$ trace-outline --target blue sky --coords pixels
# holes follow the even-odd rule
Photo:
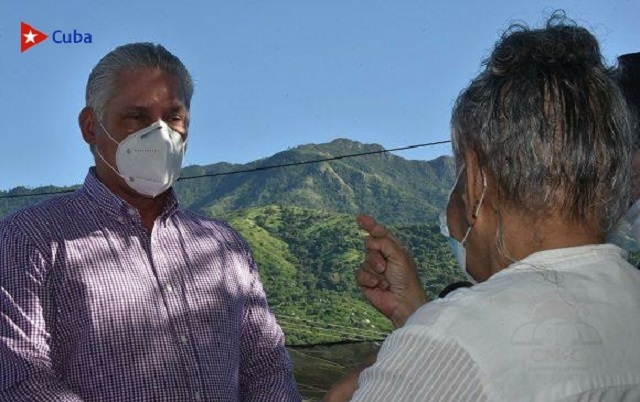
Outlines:
[[[246,163],[301,144],[327,142],[340,137],[392,148],[449,138],[448,122],[451,106],[458,92],[469,82],[502,30],[517,19],[538,25],[553,9],[561,8],[596,34],[610,63],[618,54],[640,51],[640,3],[634,0],[532,1],[414,1],[338,0],[186,1],[142,0],[114,1],[33,1],[3,0],[0,16],[0,114],[3,145],[0,149],[0,191],[19,186],[80,184],[93,161],[77,127],[77,116],[84,104],[84,89],[89,72],[101,56],[120,44],[137,41],[160,42],[181,58],[196,80],[189,148],[184,165],[221,162]],[[55,31],[91,33],[93,44],[55,44],[51,38],[21,54],[19,32],[21,20],[50,35]],[[409,159],[430,159],[450,151],[447,145],[399,153]]]

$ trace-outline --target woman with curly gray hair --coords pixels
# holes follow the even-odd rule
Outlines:
[[[369,216],[360,216],[360,225],[371,235],[365,240],[366,256],[357,277],[366,297],[399,328],[386,339],[374,364],[361,373],[348,376],[327,395],[326,401],[343,400],[373,401],[640,401],[640,319],[640,272],[630,265],[623,250],[605,242],[605,236],[629,206],[630,159],[632,140],[631,115],[611,70],[605,66],[596,37],[556,12],[542,29],[531,29],[521,25],[512,26],[497,43],[480,73],[460,95],[452,113],[452,140],[458,175],[440,224],[462,271],[477,285],[453,291],[449,296],[427,303],[410,256],[400,243]]]

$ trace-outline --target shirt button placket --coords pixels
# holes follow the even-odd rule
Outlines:
[[[186,347],[188,344],[189,340],[187,336],[185,335],[181,335],[180,337],[180,341],[182,344],[182,345]],[[195,400],[197,401],[201,401],[202,399],[202,395],[200,391],[195,391],[194,396]],[[191,371],[188,368],[187,367],[187,372]]]

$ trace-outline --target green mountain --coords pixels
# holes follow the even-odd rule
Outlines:
[[[430,162],[408,160],[392,154],[382,153],[354,157],[325,162],[223,176],[180,181],[175,187],[182,201],[190,209],[207,212],[215,216],[231,211],[250,207],[272,205],[287,205],[350,214],[366,212],[385,222],[401,224],[433,221],[445,201],[448,189],[454,178],[452,157],[442,157]],[[344,139],[339,139],[326,144],[314,144],[304,145],[278,153],[270,157],[244,165],[217,164],[202,167],[194,165],[184,169],[183,177],[207,174],[218,174],[238,170],[261,169],[271,166],[338,157],[349,154],[383,151],[380,145],[368,145]]]

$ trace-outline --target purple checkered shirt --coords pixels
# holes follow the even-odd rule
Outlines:
[[[268,306],[255,264],[245,241],[226,224],[180,209],[173,193],[150,234],[143,228],[138,212],[107,189],[90,170],[83,187],[72,194],[54,198],[16,213],[0,223],[0,401],[299,401],[282,332]]]

